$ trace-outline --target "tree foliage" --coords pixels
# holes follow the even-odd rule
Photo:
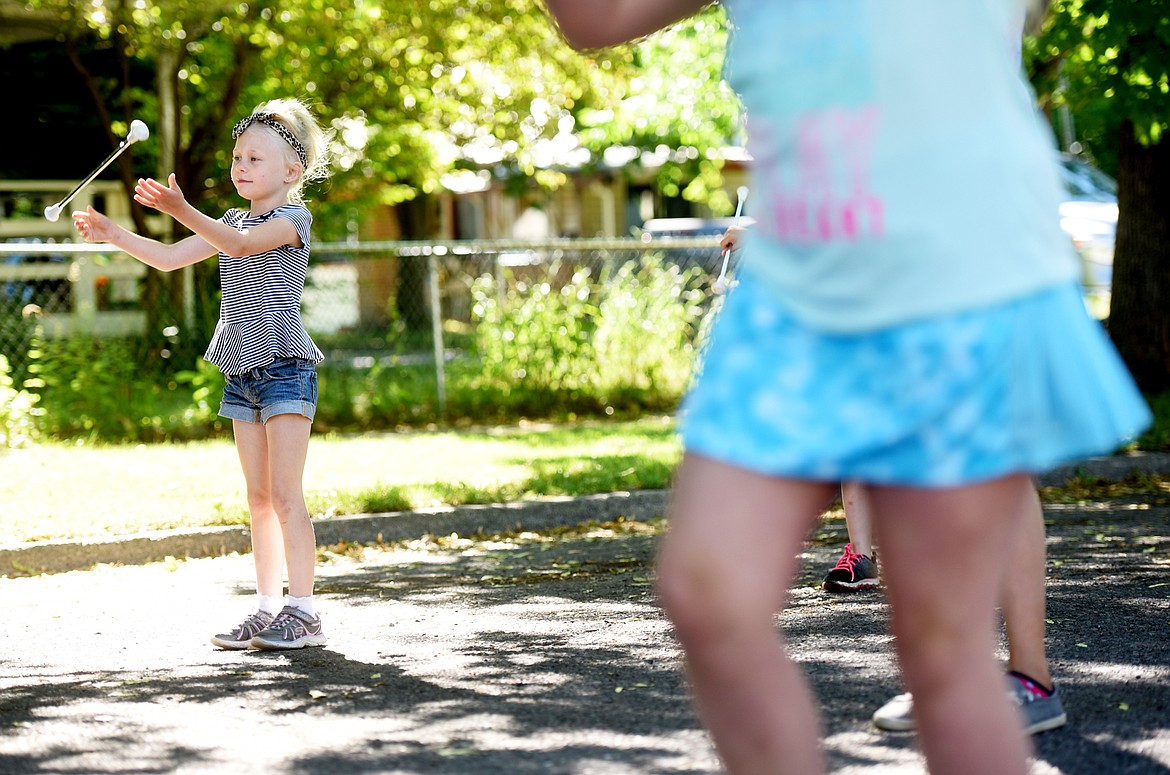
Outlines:
[[[560,45],[546,17],[528,0],[457,2],[334,3],[317,0],[296,3],[165,0],[131,4],[120,1],[82,5],[62,0],[33,0],[58,18],[58,39],[74,61],[111,133],[137,114],[154,126],[162,149],[160,167],[175,171],[182,186],[220,200],[231,192],[227,172],[232,124],[263,100],[278,96],[299,96],[315,104],[322,120],[336,129],[337,174],[325,196],[329,201],[394,202],[434,189],[442,172],[456,163],[460,147],[476,141],[499,145],[523,162],[554,128],[541,121],[578,101],[604,103],[612,92],[614,66],[594,67]],[[117,71],[90,69],[83,53],[88,47],[116,52],[120,65]],[[144,83],[131,62],[151,62],[154,83]],[[445,146],[457,149],[443,158]]]
[[[1126,0],[1056,0],[1042,34],[1032,41],[1030,52],[1036,74],[1035,82],[1039,93],[1048,98],[1047,104],[1067,106],[1075,118],[1078,138],[1107,171],[1116,174],[1118,133],[1123,120],[1131,123],[1135,139],[1147,146],[1160,142],[1170,120],[1170,4],[1164,0],[1143,0],[1140,4]]]
[[[81,76],[113,146],[131,117],[141,117],[154,129],[159,148],[159,173],[175,172],[184,190],[222,206],[229,200],[230,126],[259,102],[278,96],[299,96],[315,105],[321,119],[336,130],[337,173],[317,197],[323,236],[336,237],[325,224],[346,222],[329,215],[373,202],[394,203],[436,190],[444,174],[461,168],[534,178],[549,186],[564,182],[557,168],[599,159],[604,144],[622,143],[652,149],[664,144],[672,153],[667,166],[691,165],[692,171],[710,176],[709,148],[725,144],[734,125],[731,109],[719,103],[718,52],[722,50],[721,18],[710,13],[653,41],[584,57],[564,45],[539,0],[367,0],[240,3],[236,0],[103,0],[82,4],[66,0],[30,0],[31,7],[50,15],[59,42]],[[128,164],[123,165],[125,181],[133,179]],[[687,76],[670,76],[681,64]]]
[[[587,111],[581,116],[583,143],[599,155],[612,146],[630,146],[662,165],[657,168],[657,185],[662,194],[705,202],[716,211],[729,212],[734,204],[720,188],[722,161],[719,154],[732,145],[742,145],[741,110],[738,98],[721,78],[729,24],[722,8],[717,3],[689,19],[632,46],[633,66],[621,104],[615,113]]]

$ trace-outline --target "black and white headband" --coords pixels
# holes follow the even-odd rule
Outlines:
[[[261,123],[273,129],[292,147],[301,162],[303,168],[307,169],[307,153],[305,147],[287,127],[277,119],[276,115],[272,113],[253,113],[236,124],[232,132],[232,139],[236,139],[249,127],[255,123]]]

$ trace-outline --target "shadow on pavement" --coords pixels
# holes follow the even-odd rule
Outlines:
[[[330,642],[327,648],[285,653],[216,651],[207,644],[208,623],[234,617],[250,603],[250,557],[189,561],[170,571],[158,565],[4,581],[0,586],[13,628],[0,661],[0,772],[222,772],[232,768],[284,773],[599,773],[713,773],[718,765],[691,707],[676,647],[654,600],[651,574],[659,527],[641,522],[619,531],[441,544],[421,542],[385,547],[339,547],[322,566],[318,586]],[[1119,498],[1099,508],[1050,507],[1049,653],[1071,719],[1067,727],[1035,737],[1038,773],[1170,773],[1170,651],[1170,509]],[[869,714],[899,689],[882,592],[828,596],[816,586],[841,549],[841,521],[829,520],[810,543],[788,608],[778,620],[822,703],[828,755],[832,772],[921,772],[913,734],[881,735],[869,726]]]

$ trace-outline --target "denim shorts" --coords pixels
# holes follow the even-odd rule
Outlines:
[[[281,414],[300,414],[313,421],[318,397],[318,385],[315,365],[307,360],[292,358],[277,358],[270,364],[252,369],[240,374],[227,376],[219,416],[251,423],[266,423],[271,417]]]

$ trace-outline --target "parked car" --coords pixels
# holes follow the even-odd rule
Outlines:
[[[1111,288],[1114,247],[1118,214],[1116,182],[1109,176],[1075,156],[1065,153],[1060,155],[1060,167],[1067,196],[1060,206],[1061,227],[1069,235],[1082,259],[1084,270],[1083,280],[1088,294],[1108,294]]]
[[[1115,180],[1073,154],[1063,153],[1058,157],[1066,195],[1059,207],[1060,226],[1069,236],[1082,259],[1084,269],[1083,280],[1087,293],[1107,296],[1111,287],[1114,245],[1118,212]],[[672,239],[711,236],[721,236],[732,222],[732,218],[659,218],[646,221],[642,228],[641,237],[646,242],[662,243],[667,249]],[[712,256],[709,250],[675,247],[667,253],[684,265],[700,264],[709,271],[718,271],[719,255]],[[745,217],[740,224],[746,226],[753,221]]]
[[[734,222],[734,217],[713,218],[680,217],[678,218],[656,218],[648,220],[642,225],[642,240],[647,241],[669,238],[682,238],[712,236],[722,236]],[[745,226],[752,222],[750,218],[741,218],[741,225]]]
[[[675,218],[657,218],[648,220],[641,226],[640,239],[646,243],[661,244],[667,259],[683,267],[700,266],[707,272],[713,274],[720,270],[722,259],[719,249],[671,246],[672,242],[681,239],[708,237],[721,237],[734,222],[733,217],[713,218],[679,217]],[[755,222],[752,218],[742,217],[739,225],[746,228]]]
[[[21,309],[30,304],[38,307],[45,312],[66,312],[72,308],[72,293],[69,280],[62,278],[41,278],[0,281],[0,304],[8,308]],[[0,262],[6,265],[68,264],[69,258],[63,254],[50,254],[30,253],[28,254],[6,254],[0,257]],[[18,242],[37,242],[37,240],[12,240]]]

